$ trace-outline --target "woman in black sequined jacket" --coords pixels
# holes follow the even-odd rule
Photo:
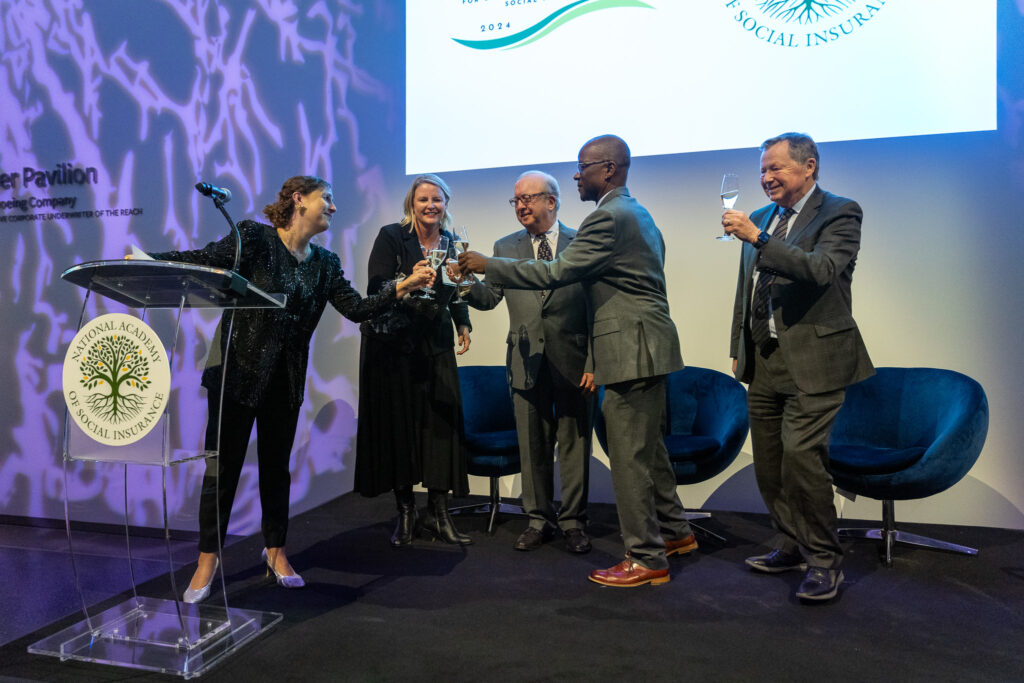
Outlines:
[[[394,281],[373,296],[362,298],[345,277],[337,254],[310,242],[311,237],[327,230],[335,210],[331,186],[324,180],[313,176],[296,176],[284,182],[276,201],[263,209],[272,226],[252,221],[239,222],[242,252],[237,271],[254,286],[268,293],[288,295],[286,305],[280,309],[240,309],[223,313],[201,383],[207,390],[210,410],[206,435],[206,448],[220,451],[217,460],[208,460],[202,488],[199,517],[200,530],[198,567],[185,594],[185,602],[200,602],[209,594],[252,428],[256,424],[262,527],[265,543],[262,559],[279,584],[291,588],[305,585],[285,555],[290,485],[289,459],[303,395],[311,336],[328,302],[346,317],[358,323],[389,311],[400,296],[433,282],[434,274],[424,259],[405,280]],[[199,250],[150,254],[155,258],[226,268],[233,266],[236,244],[232,234]],[[221,406],[218,441],[218,410]],[[223,405],[220,395],[223,375]],[[227,351],[227,364],[221,363]]]

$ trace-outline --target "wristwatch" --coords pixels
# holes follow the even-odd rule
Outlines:
[[[767,231],[761,231],[756,240],[752,244],[755,248],[759,249],[763,246],[769,242],[770,236]]]

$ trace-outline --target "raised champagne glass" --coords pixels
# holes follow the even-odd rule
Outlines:
[[[734,173],[725,173],[723,176],[720,195],[723,211],[734,208],[739,196],[739,182],[738,175]],[[732,234],[724,234],[715,238],[720,241],[731,241],[736,239]]]

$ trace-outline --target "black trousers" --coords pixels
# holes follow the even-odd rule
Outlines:
[[[755,353],[755,373],[748,389],[748,403],[755,472],[757,483],[777,533],[770,545],[789,554],[800,551],[808,565],[832,569],[840,567],[843,553],[837,534],[832,478],[827,469],[829,436],[837,413],[845,398],[845,389],[819,394],[806,394],[797,389],[777,347],[771,343],[764,354],[760,349]]]
[[[287,396],[285,372],[279,367],[259,404],[254,407],[241,405],[225,394],[220,427],[221,437],[219,458],[208,460],[202,486],[199,514],[199,552],[216,552],[225,537],[232,507],[254,422],[257,429],[257,442],[259,489],[262,514],[261,528],[267,548],[285,546],[288,525],[290,482],[290,454],[295,435],[300,406],[291,407],[281,402],[281,397]],[[210,388],[208,392],[209,415],[206,434],[206,449],[217,449],[217,419],[220,389]]]

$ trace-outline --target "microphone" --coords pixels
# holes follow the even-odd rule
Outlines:
[[[237,273],[242,251],[241,235],[238,228],[226,210],[223,205],[231,199],[231,194],[230,190],[222,188],[203,182],[197,182],[194,187],[200,194],[214,199],[214,204],[226,219],[235,237],[235,252],[229,288],[241,297],[247,296],[248,290],[248,281]]]
[[[218,200],[223,203],[230,201],[232,195],[229,189],[221,188],[204,182],[200,182],[195,185],[195,189],[203,195]]]

